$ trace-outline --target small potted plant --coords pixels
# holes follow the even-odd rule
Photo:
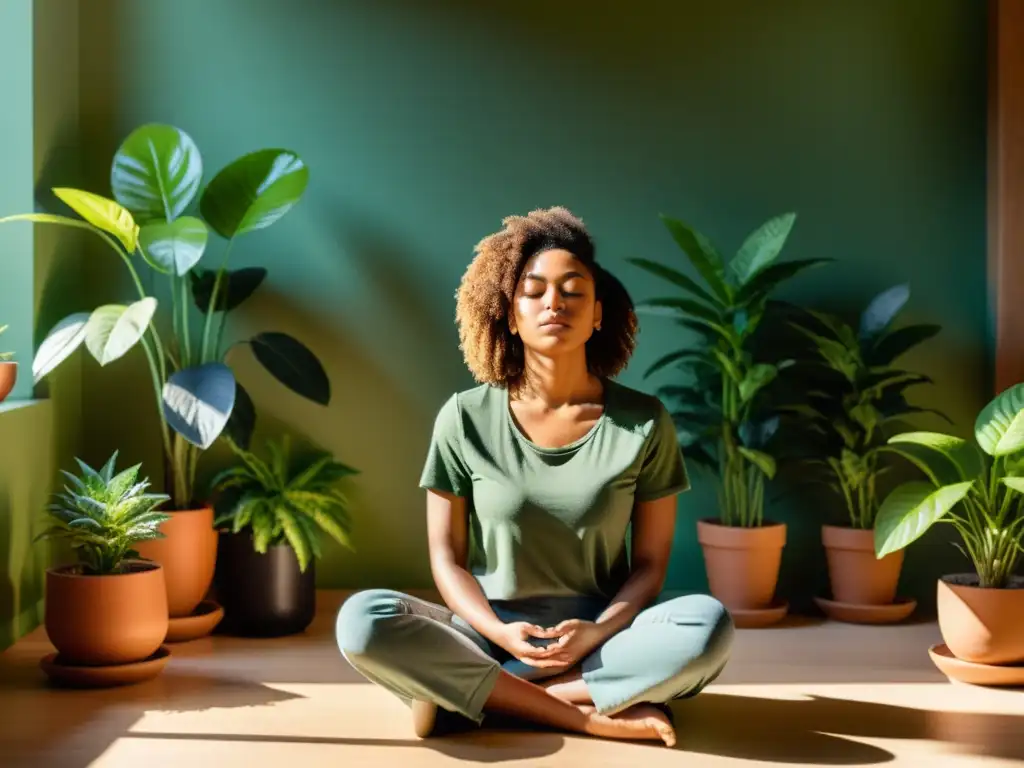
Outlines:
[[[718,518],[698,520],[698,537],[703,549],[710,591],[731,609],[739,624],[746,626],[771,623],[785,615],[787,604],[776,602],[775,595],[786,535],[785,523],[764,520],[764,485],[776,475],[776,460],[769,446],[780,424],[780,415],[767,392],[781,371],[791,364],[790,360],[766,358],[755,337],[770,308],[770,299],[780,284],[829,259],[777,261],[796,219],[793,213],[772,218],[751,233],[728,263],[708,239],[681,221],[662,216],[663,222],[703,281],[703,285],[674,268],[644,259],[629,259],[634,264],[682,289],[684,296],[652,299],[638,304],[638,312],[666,316],[698,335],[699,343],[669,353],[650,366],[647,376],[669,365],[685,365],[688,382],[659,389],[675,417],[684,453],[691,462],[710,468],[718,489]]]
[[[844,620],[872,622],[900,619],[913,610],[913,602],[894,604],[903,561],[903,550],[895,551],[880,559],[875,557],[874,528],[879,506],[880,481],[886,469],[887,439],[900,429],[902,417],[931,410],[909,404],[904,393],[911,386],[930,382],[929,377],[896,367],[895,362],[908,351],[937,334],[941,327],[929,324],[894,326],[897,318],[911,296],[908,285],[897,285],[876,295],[860,314],[856,329],[831,313],[806,310],[790,324],[809,339],[815,358],[798,368],[806,373],[802,380],[806,401],[796,408],[804,418],[806,455],[800,463],[804,482],[824,484],[843,501],[844,516],[822,526],[822,538],[826,553],[833,600],[817,600],[825,610]]]
[[[315,561],[322,556],[321,536],[325,535],[351,549],[349,503],[338,482],[358,471],[335,460],[331,453],[318,450],[293,455],[289,436],[267,442],[269,462],[231,442],[231,447],[242,462],[219,473],[211,483],[216,496],[221,540],[215,583],[216,593],[225,613],[221,629],[224,633],[266,637],[303,632],[315,615]]]
[[[889,438],[889,446],[919,468],[928,481],[913,481],[898,486],[883,500],[874,528],[876,554],[880,559],[911,544],[937,523],[948,523],[957,530],[965,546],[959,547],[974,565],[973,573],[943,575],[937,582],[938,623],[945,644],[956,660],[983,665],[1018,665],[1024,662],[1024,578],[1015,575],[1024,546],[1024,382],[1002,391],[982,409],[975,421],[973,442],[952,435],[930,432],[903,433]]]
[[[148,659],[158,651],[168,630],[167,598],[162,565],[140,559],[135,545],[161,537],[159,527],[170,516],[156,509],[170,498],[162,494],[147,493],[148,480],[138,481],[139,464],[115,474],[116,451],[99,471],[77,459],[81,472],[77,475],[61,470],[69,482],[46,509],[51,525],[37,536],[36,540],[51,539],[67,544],[78,557],[74,563],[51,567],[46,572],[44,624],[47,635],[57,651],[59,664],[64,667],[86,667],[128,665]]]
[[[0,352],[0,402],[3,402],[10,394],[16,383],[18,371],[18,363],[12,360],[14,353],[10,351]],[[5,325],[0,328],[0,334],[4,333],[8,329],[9,325]]]

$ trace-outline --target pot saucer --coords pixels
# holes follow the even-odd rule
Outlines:
[[[78,688],[104,688],[135,684],[154,678],[163,670],[171,656],[170,650],[163,644],[153,655],[141,661],[124,664],[93,666],[84,666],[63,664],[57,652],[48,654],[40,660],[40,666],[44,673],[54,682],[61,685]]]
[[[189,616],[170,618],[165,642],[174,643],[191,641],[209,635],[222,620],[224,613],[223,607],[211,600],[203,600]]]
[[[929,654],[936,667],[952,681],[982,686],[999,686],[1024,687],[1024,663],[1012,665],[991,665],[965,661],[955,657],[943,642],[929,647]]]
[[[892,604],[874,605],[861,605],[837,601],[820,597],[813,598],[817,604],[830,619],[848,623],[869,624],[888,624],[902,621],[912,614],[918,604],[912,598],[897,597]]]
[[[789,601],[776,601],[767,608],[753,609],[729,608],[729,612],[736,628],[746,629],[753,628],[763,628],[778,623],[787,615],[789,608]]]

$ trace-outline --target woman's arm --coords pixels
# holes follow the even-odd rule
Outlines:
[[[671,552],[675,527],[677,493],[653,501],[637,502],[634,508],[632,520],[632,564],[630,576],[607,608],[596,621],[606,639],[628,626],[639,612],[658,596],[663,586]]]
[[[452,611],[465,620],[482,635],[493,642],[497,642],[498,634],[504,625],[491,608],[477,581],[467,569],[468,543],[468,519],[466,499],[434,490],[429,490],[427,494],[427,520],[429,553],[432,575],[444,601]]]

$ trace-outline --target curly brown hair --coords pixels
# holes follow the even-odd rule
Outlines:
[[[522,342],[510,332],[508,320],[519,278],[527,260],[540,251],[555,248],[569,251],[590,270],[596,282],[596,297],[602,304],[602,327],[586,343],[587,368],[596,376],[612,377],[625,368],[634,350],[638,324],[632,300],[623,285],[596,261],[594,244],[582,221],[564,207],[557,206],[503,218],[503,229],[482,239],[475,248],[476,255],[464,274],[456,295],[456,320],[459,327],[460,347],[469,370],[478,382],[507,387],[519,383],[525,364]]]

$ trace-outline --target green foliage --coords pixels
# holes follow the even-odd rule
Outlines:
[[[6,352],[0,352],[0,361],[8,361],[12,359],[14,354],[13,352],[8,351]],[[0,334],[4,333],[8,329],[9,325],[3,325],[0,329]]]
[[[874,528],[875,547],[878,558],[908,546],[938,522],[950,523],[958,530],[966,548],[959,549],[972,561],[982,587],[1005,588],[1024,551],[1024,387],[1023,383],[1012,386],[998,395],[979,413],[974,426],[975,444],[951,435],[929,432],[904,433],[888,439],[888,448],[916,465],[929,481],[906,483],[894,489],[882,503]]]
[[[226,364],[228,351],[248,345],[266,372],[294,393],[323,405],[330,404],[330,382],[319,359],[299,341],[281,332],[269,332],[225,346],[223,339],[227,313],[245,301],[262,282],[266,270],[251,268],[229,270],[230,255],[238,239],[263,230],[280,220],[302,199],[308,182],[309,170],[297,153],[286,149],[261,149],[231,161],[203,186],[203,161],[197,145],[184,131],[170,125],[146,124],[127,135],[110,164],[112,199],[89,191],[60,187],[53,192],[78,217],[47,213],[16,214],[0,218],[0,222],[25,221],[86,229],[101,238],[122,261],[139,295],[127,304],[111,304],[65,317],[52,328],[38,350],[32,367],[36,384],[83,344],[102,367],[114,362],[141,345],[149,365],[169,476],[166,481],[176,509],[195,506],[194,488],[198,456],[224,434],[247,448],[257,419],[252,400]],[[147,295],[138,269],[147,268],[166,283],[170,305],[160,314],[155,297]],[[211,268],[198,266],[210,259],[211,233],[224,242],[219,261]]]
[[[286,436],[278,441],[267,441],[268,461],[232,443],[232,448],[241,460],[240,464],[224,470],[213,479],[212,488],[224,495],[216,506],[227,511],[218,515],[217,526],[230,524],[232,532],[251,531],[255,551],[265,553],[269,547],[287,542],[294,550],[303,573],[311,560],[321,556],[320,537],[325,533],[342,545],[351,548],[349,536],[351,529],[348,499],[338,487],[339,481],[359,471],[337,461],[328,452],[318,451],[293,458],[290,439]]]
[[[769,393],[773,384],[792,361],[779,359],[762,359],[755,355],[757,334],[769,311],[771,297],[781,284],[808,269],[830,261],[825,259],[777,261],[795,222],[795,214],[786,214],[770,219],[751,233],[728,263],[706,237],[681,221],[662,216],[664,224],[703,282],[698,282],[674,267],[637,257],[629,261],[678,287],[683,295],[648,300],[637,305],[638,313],[672,317],[680,327],[697,333],[701,343],[670,352],[650,366],[647,377],[667,366],[681,366],[687,383],[663,387],[658,394],[670,402],[684,452],[690,459],[714,470],[718,485],[720,514],[723,524],[751,527],[763,524],[764,484],[776,474],[776,459],[769,446],[779,426],[781,413]]]
[[[799,365],[797,370],[803,373],[801,403],[794,411],[800,415],[804,433],[800,436],[804,449],[805,482],[821,482],[843,497],[849,523],[853,528],[872,529],[878,512],[878,480],[887,468],[883,461],[887,438],[899,429],[899,419],[913,413],[934,412],[908,404],[905,393],[909,387],[930,382],[929,377],[895,367],[898,357],[940,332],[938,325],[912,325],[896,328],[894,323],[910,297],[909,286],[899,284],[875,296],[862,311],[856,330],[831,313],[806,310],[790,325],[810,341],[809,365]]]
[[[149,484],[148,480],[138,481],[139,464],[115,474],[116,451],[99,471],[76,459],[81,471],[79,475],[61,470],[68,481],[62,493],[54,494],[54,501],[46,508],[53,525],[38,535],[35,540],[57,539],[67,542],[78,554],[83,572],[92,575],[123,574],[125,561],[141,558],[133,546],[136,542],[164,538],[158,527],[171,516],[155,509],[170,498],[166,495],[146,493]]]

